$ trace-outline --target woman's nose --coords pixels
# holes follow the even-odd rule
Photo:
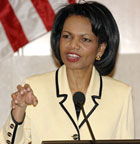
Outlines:
[[[80,49],[80,43],[78,39],[77,38],[73,38],[70,43],[70,48],[73,49],[78,49],[76,50]]]

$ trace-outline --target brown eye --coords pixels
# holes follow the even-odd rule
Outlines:
[[[62,38],[66,39],[70,39],[71,38],[70,35],[66,34],[64,34],[63,33]]]
[[[82,41],[85,42],[90,42],[92,41],[88,38],[82,38]]]

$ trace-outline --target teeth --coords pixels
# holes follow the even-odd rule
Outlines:
[[[69,57],[74,57],[75,58],[80,57],[78,55],[74,54],[68,54]]]

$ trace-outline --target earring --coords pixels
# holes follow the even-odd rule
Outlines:
[[[97,61],[100,61],[101,57],[100,55],[97,55],[96,58]]]

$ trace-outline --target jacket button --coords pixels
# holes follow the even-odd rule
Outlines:
[[[6,140],[7,144],[11,144],[12,143],[8,140]]]
[[[78,134],[75,134],[72,136],[74,140],[78,140]]]
[[[10,124],[10,128],[13,129],[14,128],[14,124]]]
[[[9,131],[7,134],[10,138],[12,135]]]

